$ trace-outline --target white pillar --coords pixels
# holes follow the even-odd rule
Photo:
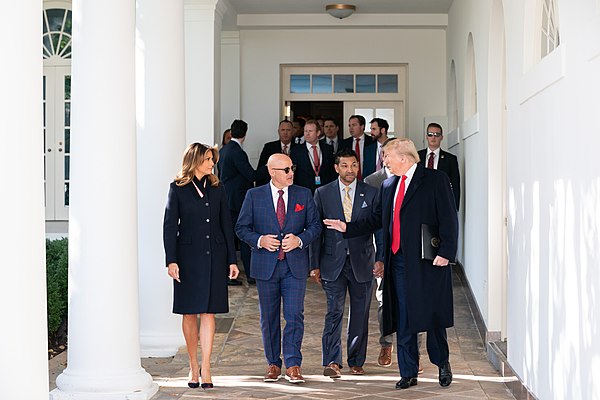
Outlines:
[[[222,0],[184,0],[185,36],[185,69],[186,91],[186,136],[188,142],[199,142],[207,144],[220,143],[221,136],[220,127],[220,53],[221,43],[220,39],[222,18],[226,9]]]
[[[138,0],[136,43],[136,93],[138,153],[138,245],[140,294],[140,344],[142,357],[164,357],[176,354],[179,347],[185,344],[181,328],[181,317],[172,314],[172,279],[168,278],[162,241],[162,217],[169,185],[181,165],[181,159],[185,146],[184,39],[183,16],[183,0]]]
[[[240,118],[241,114],[241,89],[240,81],[241,75],[240,52],[240,38],[239,31],[223,31],[221,34],[221,97],[220,110],[221,122],[219,131],[222,132],[230,127],[233,120]]]
[[[72,164],[70,201],[69,286],[69,342],[67,367],[57,379],[57,389],[51,392],[50,399],[149,399],[158,389],[141,366],[139,347],[137,243],[137,203],[135,93],[135,3],[119,0],[73,0],[72,117]]]
[[[48,387],[45,257],[44,232],[44,209],[42,105],[42,67],[41,28],[42,2],[33,0],[3,2],[3,13],[6,17],[0,28],[0,37],[9,38],[18,33],[19,40],[9,40],[4,43],[3,52],[19,62],[10,62],[4,57],[0,77],[0,142],[3,150],[0,159],[0,185],[2,193],[0,197],[1,228],[0,233],[0,252],[2,256],[3,276],[0,280],[0,313],[3,327],[0,331],[0,353],[3,361],[0,365],[0,399],[41,399],[47,397]]]

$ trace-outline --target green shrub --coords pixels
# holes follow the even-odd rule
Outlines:
[[[47,285],[47,304],[48,326],[48,334],[50,338],[55,335],[62,322],[67,317],[68,275],[68,240],[64,238],[57,240],[46,240],[46,263]]]

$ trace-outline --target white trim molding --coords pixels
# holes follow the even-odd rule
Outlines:
[[[563,78],[566,73],[565,61],[566,59],[566,49],[565,44],[561,44],[557,48],[542,59],[527,72],[521,79],[519,85],[519,101],[521,105]]]

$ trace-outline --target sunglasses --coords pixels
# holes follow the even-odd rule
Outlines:
[[[442,136],[442,133],[438,132],[427,132],[427,136],[430,137],[438,137]]]
[[[295,172],[297,168],[296,165],[292,165],[291,167],[279,168],[271,168],[274,170],[284,171],[285,174],[288,174],[290,171]]]

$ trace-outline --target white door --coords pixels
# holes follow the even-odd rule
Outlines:
[[[70,160],[70,133],[71,85],[70,66],[50,66],[44,68],[43,89],[44,103],[44,146],[45,168],[45,198],[46,220],[68,220]]]
[[[351,115],[362,115],[366,121],[365,131],[368,133],[370,130],[370,126],[369,122],[374,118],[381,118],[386,120],[390,127],[388,131],[388,136],[395,137],[405,137],[405,106],[403,101],[368,101],[364,102],[352,101],[344,101],[344,110],[344,137],[349,137],[347,123]]]

